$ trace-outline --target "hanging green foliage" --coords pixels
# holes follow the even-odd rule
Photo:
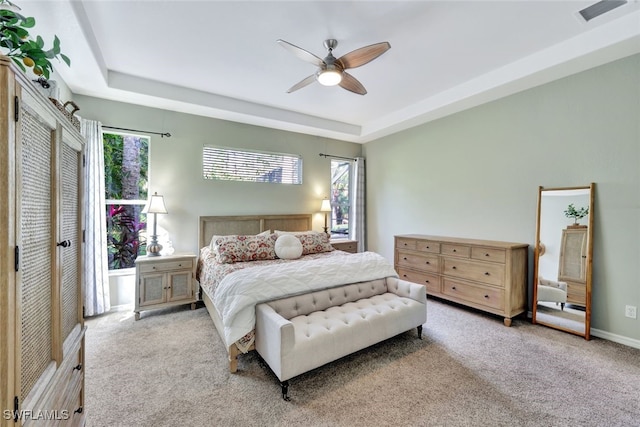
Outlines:
[[[8,0],[0,0],[0,52],[11,59],[25,73],[27,68],[31,68],[34,74],[48,79],[53,69],[50,59],[61,59],[70,67],[70,59],[65,55],[61,53],[60,40],[54,34],[53,47],[47,50],[44,49],[45,43],[42,37],[37,35],[33,41],[29,32],[37,24],[34,17],[26,17],[17,12],[20,8]]]

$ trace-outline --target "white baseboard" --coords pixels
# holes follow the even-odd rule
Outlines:
[[[640,340],[638,340],[597,329],[591,328],[591,335],[594,336],[611,341],[635,348],[640,349]]]
[[[635,348],[640,349],[640,340],[638,340],[597,329],[591,328],[590,335],[625,345],[631,347]],[[532,311],[528,311],[527,316],[530,320],[532,317]]]

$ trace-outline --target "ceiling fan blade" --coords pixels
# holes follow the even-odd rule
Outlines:
[[[315,74],[312,75],[307,77],[293,86],[289,89],[288,88],[287,93],[290,93],[300,89],[312,83],[316,80]]]
[[[323,65],[324,61],[320,58],[306,50],[292,44],[281,39],[278,39],[277,42],[283,47],[288,50],[292,53],[298,58],[311,63],[319,67]]]
[[[344,55],[337,60],[343,67],[345,69],[355,68],[363,65],[377,58],[391,48],[390,44],[386,42],[379,43],[360,48],[350,52]]]
[[[356,94],[365,95],[367,92],[363,85],[354,77],[346,72],[342,72],[342,79],[339,85],[343,88]]]

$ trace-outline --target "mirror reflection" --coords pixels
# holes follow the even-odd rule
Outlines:
[[[534,254],[534,271],[535,277],[533,315],[533,322],[541,324],[589,338],[590,330],[591,262],[593,221],[593,184],[585,187],[557,188],[547,189],[540,187],[538,201],[537,239],[538,245]]]

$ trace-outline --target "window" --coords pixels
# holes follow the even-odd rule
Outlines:
[[[352,165],[352,160],[332,159],[331,162],[331,197],[330,197],[332,209],[331,218],[331,234],[335,237],[348,237],[349,231],[350,190]]]
[[[205,179],[274,183],[291,184],[302,184],[302,159],[299,155],[258,151],[211,146],[203,146],[203,175]]]
[[[146,230],[146,215],[141,213],[147,200],[148,176],[148,158],[149,138],[132,135],[110,134],[103,134],[105,170],[105,188],[107,231],[108,259],[110,270],[129,268],[134,267],[137,256],[146,254],[146,242],[144,237]]]

